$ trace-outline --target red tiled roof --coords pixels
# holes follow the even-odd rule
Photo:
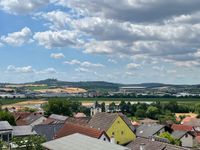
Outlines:
[[[193,117],[186,117],[182,120],[182,124],[184,124],[190,122],[191,120],[195,120],[197,118]]]
[[[57,132],[56,137],[57,138],[58,138],[70,135],[75,133],[79,133],[85,135],[96,138],[100,138],[102,134],[105,134],[107,136],[105,132],[106,131],[102,131],[92,128],[88,127],[75,124],[69,123],[67,123]]]
[[[193,127],[188,125],[178,124],[173,124],[171,128],[174,130],[185,131],[192,131],[193,129]]]

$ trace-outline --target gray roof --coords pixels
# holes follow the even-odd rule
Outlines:
[[[52,114],[48,117],[50,118],[58,120],[65,121],[68,117],[60,115],[54,114]]]
[[[145,148],[145,150],[191,150],[191,149],[178,146],[173,145],[166,143],[155,141],[153,141],[149,139],[143,138],[136,138],[136,140],[128,144],[127,147],[131,149],[132,150],[140,150],[140,146],[143,145]]]
[[[120,116],[122,119],[133,132],[135,131],[135,127],[131,124],[131,122],[125,115],[116,113],[109,113],[103,112],[99,112],[95,114],[91,119],[88,124],[93,128],[99,129],[107,131],[111,126],[113,123],[117,118],[118,117]]]
[[[34,113],[30,114],[29,116],[24,119],[25,121],[28,125],[39,119],[40,117],[44,117],[40,114]]]
[[[109,113],[103,112],[99,112],[97,113],[93,116],[89,122],[89,125],[94,128],[103,130],[107,131],[111,126],[118,116],[118,114],[116,113]]]
[[[129,148],[121,146],[116,144],[112,144],[108,142],[98,139],[87,136],[78,133],[71,135],[67,136],[54,140],[47,142],[42,144],[42,146],[48,149],[55,150],[64,150],[68,149],[73,150],[109,150],[130,150]]]
[[[54,138],[54,137],[58,131],[59,130],[63,127],[64,123],[61,123],[57,124],[44,124],[36,125],[33,127],[33,131],[34,129],[38,135],[44,136],[47,141],[53,140]]]
[[[166,126],[158,124],[143,124],[139,126],[136,130],[136,136],[141,137],[148,138],[154,135]]]
[[[171,136],[172,135],[175,139],[181,139],[186,133],[187,135],[187,131],[177,131],[179,130],[172,132]]]
[[[0,121],[0,131],[8,130],[12,130],[13,129],[12,126],[7,122],[9,121]]]
[[[36,135],[37,133],[33,130],[32,126],[28,125],[26,126],[13,126],[13,132],[12,130],[13,136],[23,136],[32,135]]]

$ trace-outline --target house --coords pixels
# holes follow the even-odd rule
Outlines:
[[[156,124],[160,122],[158,120],[154,120],[149,118],[144,118],[146,119],[139,120],[140,124]]]
[[[7,142],[11,141],[12,137],[12,133],[13,127],[6,121],[0,121],[0,140]]]
[[[75,114],[74,115],[75,118],[79,118],[86,117],[86,115],[84,113],[80,112],[79,112]]]
[[[81,118],[68,117],[66,121],[64,122],[68,123],[72,123],[86,126],[89,126],[89,122],[91,118],[92,117],[79,117]]]
[[[166,127],[164,125],[156,124],[143,124],[139,126],[136,130],[136,136],[139,137],[145,138],[149,138],[153,136],[158,135],[166,131]]]
[[[73,150],[109,150],[130,150],[129,148],[104,141],[94,138],[84,135],[77,133],[75,134],[74,134],[60,138],[47,142],[43,143],[42,145],[45,149],[50,150],[64,150],[68,149]]]
[[[25,126],[13,126],[12,136],[13,135],[15,137],[22,137],[26,136],[37,135],[37,134],[33,129],[33,127],[29,125]]]
[[[182,124],[174,124],[171,126],[172,130],[177,131],[194,131],[194,130],[193,126],[186,125]]]
[[[46,140],[47,141],[53,140],[55,137],[57,132],[63,127],[64,123],[58,123],[56,124],[41,124],[33,126],[33,130],[39,135],[43,136]]]
[[[200,119],[198,118],[190,118],[190,120],[188,121],[183,122],[184,125],[188,125],[193,127],[194,129],[195,130],[199,132],[200,132]]]
[[[169,144],[167,143],[157,141],[153,140],[151,140],[144,138],[139,137],[138,139],[137,137],[135,141],[133,141],[126,146],[132,150],[191,150],[191,149],[178,146]]]
[[[193,147],[194,145],[194,140],[195,136],[190,132],[186,131],[173,131],[171,135],[176,139],[181,141],[181,146],[188,147]]]
[[[57,132],[56,137],[56,138],[60,138],[66,136],[76,133],[80,133],[80,134],[88,136],[99,139],[110,142],[110,139],[106,133],[105,131],[101,131],[97,129],[88,127],[75,124],[69,123],[67,123]]]
[[[90,116],[92,116],[99,112],[102,112],[102,108],[99,106],[97,102],[96,102],[91,106],[90,111]]]
[[[45,124],[50,124],[63,123],[67,120],[68,117],[66,116],[54,114],[52,114],[42,123]]]
[[[135,135],[134,133],[135,129],[133,125],[131,123],[129,119],[125,116],[121,114],[116,113],[112,113],[100,112],[94,115],[89,122],[89,126],[93,128],[95,128],[99,130],[104,130],[110,138],[114,138],[115,139],[115,143],[120,144],[125,144],[135,139]]]
[[[17,126],[30,125],[34,126],[35,125],[40,124],[46,120],[46,116],[45,118],[42,114],[38,113],[22,112],[17,112],[12,115],[14,116]]]

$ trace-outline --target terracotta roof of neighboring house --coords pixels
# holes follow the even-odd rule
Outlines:
[[[101,131],[94,128],[92,128],[88,127],[75,124],[69,123],[67,123],[57,132],[56,137],[58,138],[70,135],[75,133],[79,133],[85,135],[96,138],[100,138],[102,134],[108,135],[104,132],[106,131]]]
[[[136,136],[146,138],[148,138],[154,135],[162,129],[166,127],[164,125],[156,124],[143,124],[139,126],[136,130]]]
[[[190,122],[191,120],[195,120],[197,118],[195,117],[185,117],[181,122],[181,124],[184,124]]]
[[[143,145],[144,149],[147,150],[191,150],[191,149],[178,146],[172,145],[170,144],[157,141],[149,140],[151,139],[141,138],[136,138],[136,140],[128,144],[128,145],[126,146],[132,150],[140,150],[140,146]]]
[[[111,126],[113,123],[117,118],[118,117],[120,116],[131,130],[134,131],[135,129],[133,125],[132,125],[130,121],[125,115],[116,113],[109,113],[103,112],[99,112],[97,113],[93,116],[89,122],[89,125],[93,128],[94,128],[107,131]]]
[[[34,129],[38,135],[44,136],[47,141],[53,140],[57,132],[62,128],[64,124],[63,123],[60,123],[56,124],[42,124],[36,125],[33,127],[33,131]]]
[[[193,127],[188,125],[178,124],[174,124],[170,127],[174,130],[185,131],[192,131],[193,129]]]
[[[85,117],[87,116],[83,113],[79,112],[73,116],[76,118]]]
[[[191,118],[189,122],[186,122],[182,123],[185,125],[189,125],[195,127],[199,127],[200,125],[200,119],[196,118],[192,118],[192,120]]]
[[[29,125],[41,117],[42,117],[44,116],[39,113],[22,112],[15,112],[17,113],[13,113],[14,119],[15,117],[16,125],[20,126],[23,125]]]
[[[88,124],[91,118],[92,117],[83,117],[79,118],[69,117],[66,121],[66,123],[72,123],[86,126],[89,126],[89,124]]]
[[[139,126],[140,124],[140,123],[135,121],[131,121],[132,125],[135,126]]]

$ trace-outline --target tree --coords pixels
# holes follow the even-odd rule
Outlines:
[[[15,119],[11,113],[7,111],[1,110],[0,113],[0,120],[8,121],[11,125],[16,125]]]
[[[107,111],[105,109],[105,102],[102,102],[101,105],[102,112],[103,112]]]
[[[180,143],[181,145],[180,140],[178,140],[172,137],[173,136],[168,133],[168,132],[164,132],[160,134],[159,137],[168,139],[170,143],[176,145],[180,145]]]
[[[156,119],[158,118],[159,111],[157,107],[151,106],[149,106],[146,113],[147,113],[147,115],[149,118]]]
[[[109,104],[109,110],[114,111],[115,111],[116,107],[115,103],[113,102]]]
[[[127,110],[127,105],[125,101],[121,101],[119,105],[119,107],[122,113],[126,112]]]
[[[12,141],[14,145],[15,144],[19,147],[15,149],[20,150],[22,147],[26,149],[27,150],[44,150],[44,148],[40,145],[46,141],[44,137],[43,136],[33,135],[34,136],[19,137],[14,137]]]

